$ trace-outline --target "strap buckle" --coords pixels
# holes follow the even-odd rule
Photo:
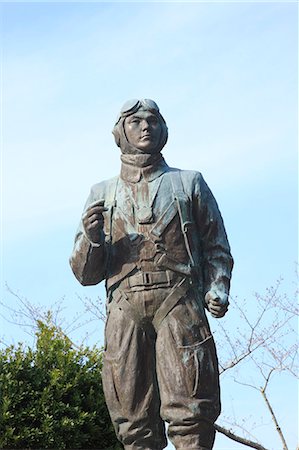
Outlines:
[[[153,281],[151,272],[142,272],[142,275],[143,283],[146,287],[147,286],[154,284]]]

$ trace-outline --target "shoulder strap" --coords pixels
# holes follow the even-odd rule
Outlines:
[[[180,220],[182,233],[184,238],[186,249],[192,266],[195,265],[188,236],[190,229],[192,225],[191,216],[191,203],[189,198],[187,194],[185,193],[181,177],[181,171],[170,172],[170,175],[173,193],[174,200],[176,201],[178,209]]]
[[[116,207],[116,196],[119,177],[117,176],[111,180],[107,188],[105,199],[105,203],[107,207],[109,207],[108,213],[108,217],[106,231],[107,233],[105,239],[107,245],[106,247],[107,251],[106,270],[106,276],[109,271],[111,256],[112,233],[113,217],[114,208]],[[106,280],[106,287],[107,285],[107,278]]]
[[[106,231],[107,229],[107,234],[106,238],[110,243],[112,240],[112,225],[114,208],[116,207],[116,196],[119,177],[114,177],[110,182],[108,187],[107,188],[105,199],[105,203],[109,209],[109,216]]]
[[[116,191],[119,179],[118,175],[117,177],[112,178],[109,182],[109,184],[106,191],[105,202],[109,205],[113,204],[115,202],[116,198]]]

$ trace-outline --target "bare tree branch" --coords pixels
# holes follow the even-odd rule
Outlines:
[[[229,438],[235,441],[251,448],[253,448],[257,450],[267,450],[265,447],[260,444],[257,443],[237,435],[233,432],[232,431],[218,425],[219,424],[214,424],[215,430],[223,434]]]
[[[270,413],[278,434],[283,444],[283,450],[288,450],[288,447],[283,433],[278,423],[277,418],[271,405],[267,396],[266,391],[270,377],[273,372],[273,370],[269,375],[268,379],[266,381],[264,388],[260,388],[262,389],[260,391],[266,403],[268,409]]]
[[[247,312],[246,303],[231,299],[231,307],[239,314],[240,326],[233,329],[230,324],[217,323],[217,328],[220,333],[215,333],[220,363],[220,373],[229,372],[231,377],[238,384],[253,389],[262,395],[271,420],[283,445],[284,450],[288,449],[286,440],[276,415],[266,391],[274,375],[284,372],[296,377],[296,372],[298,364],[298,349],[296,327],[298,312],[296,301],[292,301],[285,295],[280,295],[279,290],[282,280],[278,280],[274,287],[269,288],[264,296],[255,293],[256,305]],[[251,439],[240,438],[242,440],[234,439],[239,436],[231,429],[224,428],[218,430],[230,438],[247,446],[247,442],[253,443],[252,448],[265,448]],[[231,426],[243,428],[236,418]],[[250,379],[253,372],[255,377]],[[227,358],[223,362],[223,356]],[[248,424],[244,431],[248,430]]]

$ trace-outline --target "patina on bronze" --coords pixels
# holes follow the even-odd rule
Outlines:
[[[219,381],[217,357],[214,343],[205,313],[206,308],[216,318],[223,317],[227,310],[231,273],[233,262],[222,218],[213,195],[199,172],[178,170],[168,166],[161,153],[168,136],[167,126],[156,103],[148,99],[128,101],[123,107],[113,130],[115,141],[122,151],[120,176],[94,185],[88,198],[75,240],[74,248],[70,261],[74,274],[82,285],[93,285],[105,280],[107,295],[107,316],[103,373],[103,383],[106,401],[118,438],[127,450],[161,450],[167,446],[164,422],[169,422],[168,435],[177,450],[212,450],[215,436],[214,423],[220,412]]]

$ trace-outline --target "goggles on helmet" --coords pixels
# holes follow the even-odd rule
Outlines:
[[[140,100],[136,99],[132,99],[125,102],[125,103],[121,109],[120,114],[117,121],[118,122],[120,118],[129,116],[136,112],[139,108],[143,107],[148,110],[154,113],[159,113],[159,108],[158,106],[153,100],[149,99],[144,99]]]

